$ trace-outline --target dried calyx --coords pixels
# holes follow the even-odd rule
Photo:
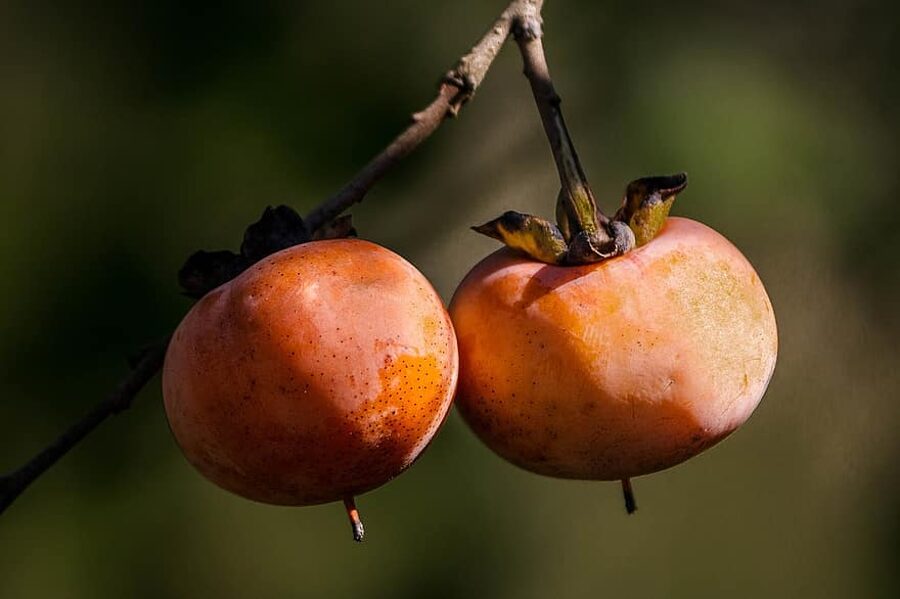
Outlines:
[[[652,240],[662,228],[677,194],[687,187],[687,174],[680,173],[675,175],[648,177],[635,180],[627,186],[622,205],[611,220],[605,217],[588,194],[568,194],[564,189],[559,192],[556,210],[557,224],[537,216],[510,211],[482,225],[473,227],[475,231],[499,240],[508,246],[521,251],[542,262],[560,265],[576,265],[597,262],[621,255]]]
[[[288,206],[283,205],[275,207],[267,207],[259,220],[247,227],[239,253],[227,250],[209,251],[197,251],[189,257],[178,273],[178,281],[185,295],[198,299],[213,289],[231,280],[257,262],[274,253],[293,246],[311,241],[357,236],[350,215],[343,215],[323,225],[311,233],[298,213]]]
[[[524,73],[528,79],[559,176],[561,189],[557,199],[556,224],[539,217],[511,211],[473,230],[497,239],[537,260],[552,264],[580,265],[598,262],[623,254],[651,240],[663,226],[674,198],[687,184],[686,174],[639,179],[628,186],[624,203],[613,219],[608,218],[598,208],[562,114],[561,100],[552,83],[542,43],[542,26],[539,11],[521,14],[514,27],[514,35],[524,62]]]

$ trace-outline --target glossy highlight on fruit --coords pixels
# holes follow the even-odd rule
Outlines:
[[[452,324],[442,302],[425,277],[401,257],[376,244],[353,238],[304,243],[275,253],[204,296],[178,326],[167,353],[163,377],[165,408],[172,431],[188,460],[211,482],[247,498],[272,504],[305,505],[345,499],[353,518],[352,496],[376,488],[406,469],[429,443],[448,412],[457,382],[458,356]]]
[[[654,239],[624,255],[593,264],[566,266],[542,263],[506,247],[480,262],[459,285],[450,307],[460,349],[460,383],[456,403],[465,420],[491,449],[511,462],[536,473],[565,478],[624,481],[627,497],[631,494],[628,478],[672,467],[715,444],[744,423],[760,401],[773,372],[777,351],[777,332],[772,306],[757,274],[741,253],[719,233],[695,221],[672,217]]]

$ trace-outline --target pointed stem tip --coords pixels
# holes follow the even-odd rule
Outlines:
[[[362,542],[364,539],[364,527],[355,504],[354,496],[349,496],[344,499],[344,503],[352,528],[353,537],[356,542]]]
[[[631,483],[630,478],[625,478],[621,480],[626,510],[629,515],[633,514],[637,509],[636,502]]]

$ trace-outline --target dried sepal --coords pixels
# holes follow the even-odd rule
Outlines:
[[[260,219],[247,227],[241,246],[241,254],[245,257],[254,262],[283,249],[309,241],[310,237],[303,220],[297,212],[288,206],[282,205],[275,207],[267,206]]]
[[[680,173],[675,175],[647,177],[633,181],[627,186],[622,206],[615,215],[614,220],[627,223],[634,233],[637,248],[644,245],[653,239],[663,227],[676,197],[687,185],[687,173]]]
[[[513,211],[508,211],[499,217],[482,225],[473,227],[474,231],[499,240],[510,247],[522,251],[537,260],[551,264],[560,264],[564,262],[567,250],[566,241],[556,225],[546,219]]]
[[[290,207],[282,205],[265,209],[259,220],[248,226],[244,234],[239,254],[228,250],[210,251],[199,251],[190,256],[178,274],[178,281],[186,296],[199,298],[215,288],[231,280],[258,261],[278,251],[316,239],[331,239],[357,235],[349,215],[339,217],[320,228],[311,237],[301,216]]]
[[[178,281],[185,295],[194,298],[199,298],[215,288],[234,278],[249,266],[247,259],[243,256],[227,250],[211,251],[200,250],[191,255],[187,260],[178,273]]]
[[[349,214],[345,214],[323,225],[314,232],[312,238],[314,240],[338,239],[357,236],[357,232],[352,223],[352,216]]]

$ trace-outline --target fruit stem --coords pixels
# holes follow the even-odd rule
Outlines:
[[[536,14],[520,17],[514,27],[514,34],[522,55],[524,66],[524,73],[529,81],[554,158],[564,193],[560,197],[572,236],[583,231],[594,237],[599,244],[609,241],[610,237],[605,229],[609,219],[599,210],[565,123],[560,106],[561,100],[554,88],[541,41],[542,33],[540,16]]]
[[[362,542],[364,539],[364,527],[355,504],[355,500],[353,496],[348,496],[343,500],[352,528],[353,537],[356,542]]]
[[[621,480],[626,510],[629,515],[633,514],[637,509],[636,502],[631,483],[630,478],[625,478]]]

